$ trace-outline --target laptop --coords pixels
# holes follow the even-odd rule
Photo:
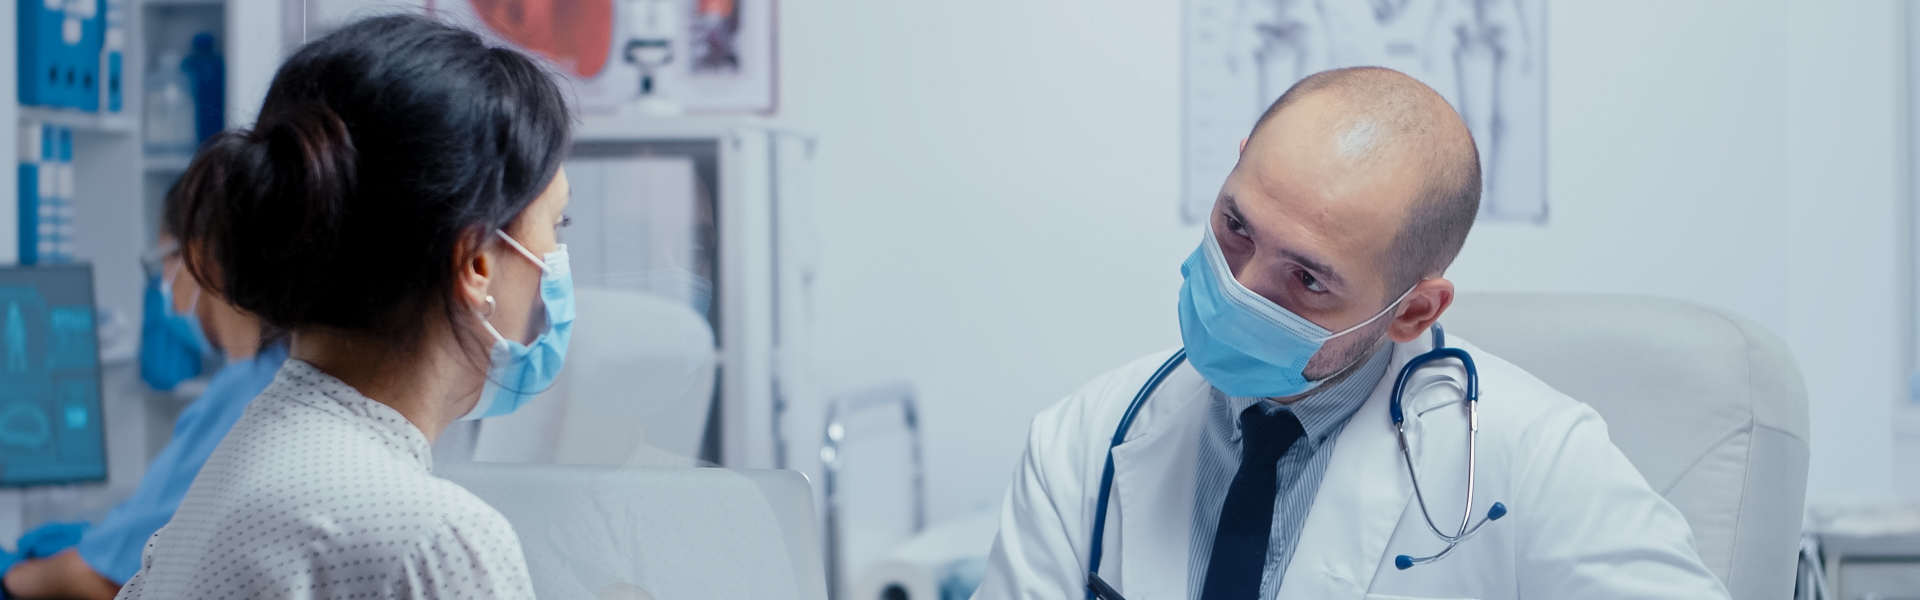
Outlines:
[[[704,468],[626,468],[471,462],[437,468],[435,474],[464,486],[504,515],[514,528],[524,551],[537,598],[690,599],[827,600],[825,573],[810,486],[801,472]]]

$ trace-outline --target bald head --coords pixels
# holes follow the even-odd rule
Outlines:
[[[1476,216],[1482,189],[1478,153],[1468,129],[1453,108],[1435,91],[1404,73],[1377,67],[1356,67],[1319,72],[1298,82],[1271,105],[1254,126],[1249,145],[1265,134],[1278,134],[1268,126],[1287,111],[1312,112],[1304,117],[1309,126],[1292,128],[1286,135],[1324,136],[1317,145],[1331,150],[1362,178],[1366,172],[1393,168],[1412,175],[1416,180],[1408,197],[1374,199],[1398,205],[1387,207],[1402,219],[1384,256],[1392,288],[1405,289],[1421,279],[1440,275],[1460,251]]]

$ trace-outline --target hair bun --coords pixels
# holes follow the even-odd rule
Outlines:
[[[280,198],[300,198],[304,214],[283,216],[295,218],[290,231],[282,231],[290,242],[300,244],[325,243],[337,233],[349,197],[356,185],[358,153],[347,125],[335,112],[322,103],[311,102],[277,112],[255,130],[255,141],[264,145],[271,180],[270,193]]]

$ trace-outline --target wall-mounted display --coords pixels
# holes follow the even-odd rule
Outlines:
[[[1182,218],[1194,224],[1209,213],[1220,186],[1237,161],[1237,148],[1263,110],[1302,77],[1327,69],[1364,65],[1388,67],[1412,75],[1438,91],[1462,114],[1479,147],[1483,173],[1482,219],[1544,223],[1546,217],[1545,0],[1330,0],[1312,3],[1295,0],[1186,0],[1183,39],[1184,65]]]

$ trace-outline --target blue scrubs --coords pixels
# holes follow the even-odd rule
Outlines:
[[[266,347],[252,359],[230,363],[213,376],[201,397],[180,413],[170,441],[149,466],[131,498],[112,509],[101,522],[87,530],[76,547],[79,556],[99,574],[122,585],[140,569],[142,551],[149,537],[172,518],[202,466],[248,406],[271,382],[288,355],[285,346]]]

